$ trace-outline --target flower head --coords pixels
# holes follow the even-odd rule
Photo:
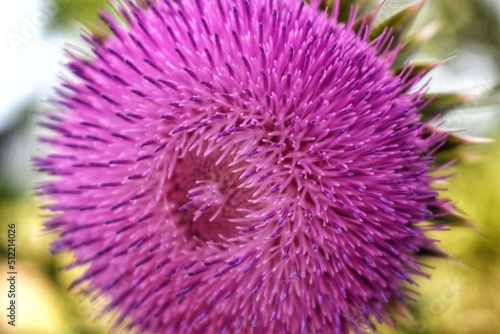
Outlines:
[[[143,332],[160,333],[278,333],[332,332],[343,333],[360,329],[373,317],[382,322],[392,322],[387,311],[394,301],[407,299],[401,284],[422,273],[416,254],[436,250],[424,230],[437,226],[420,224],[451,212],[447,202],[432,188],[433,154],[444,142],[446,135],[421,122],[421,110],[425,107],[423,90],[414,88],[422,75],[409,65],[397,73],[391,68],[400,48],[392,44],[389,30],[372,40],[370,19],[357,23],[354,11],[346,23],[338,22],[338,0],[331,15],[312,2],[275,0],[159,1],[142,9],[129,2],[121,11],[122,24],[104,12],[102,16],[112,34],[104,41],[88,37],[93,53],[87,57],[73,56],[68,66],[74,75],[58,88],[60,114],[51,114],[45,124],[54,134],[42,140],[51,143],[52,153],[35,160],[39,168],[57,177],[41,186],[55,214],[46,226],[60,232],[53,251],[73,250],[77,258],[72,266],[88,264],[85,274],[74,285],[86,282],[122,316],[118,322]]]

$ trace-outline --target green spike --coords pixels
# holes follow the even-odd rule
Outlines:
[[[490,143],[494,141],[493,139],[470,136],[464,135],[459,135],[455,133],[448,135],[444,146],[440,148],[439,152],[449,150],[453,150],[457,148],[465,145]]]
[[[433,221],[438,224],[443,224],[443,223],[453,227],[474,227],[474,225],[469,217],[453,209],[449,209],[448,214],[444,216],[438,217],[433,218]]]
[[[460,147],[461,148],[468,145],[490,143],[494,141],[494,140],[488,138],[484,138],[461,135],[452,132],[457,132],[457,130],[446,130],[442,131],[448,133],[448,137],[446,139],[445,144],[438,149],[435,155],[437,164],[443,164],[451,160],[455,160],[456,164],[464,162],[469,160],[474,157],[473,153],[469,151],[460,151]],[[438,130],[437,132],[442,132]]]
[[[451,58],[443,60],[426,62],[411,63],[404,65],[398,65],[393,68],[395,74],[400,75],[406,68],[406,72],[411,72],[408,74],[405,75],[409,78],[406,80],[410,80],[416,77],[424,75],[432,70],[438,66],[449,60]]]
[[[375,25],[372,30],[370,34],[370,39],[373,40],[380,36],[387,28],[391,28],[391,34],[393,37],[393,45],[397,45],[401,40],[404,34],[412,23],[425,2],[425,0],[419,0],[414,4],[404,9],[397,13],[380,23]]]
[[[469,95],[456,93],[437,93],[433,94],[424,94],[424,103],[428,103],[422,111],[423,121],[429,120],[439,115],[443,116],[444,115],[451,110],[455,109],[458,107],[471,100],[471,98]]]
[[[420,257],[425,257],[442,258],[451,259],[450,255],[443,251],[437,248],[425,247],[420,247],[420,251],[416,254]]]
[[[375,21],[377,12],[376,11],[372,11],[363,16],[358,17],[356,21],[353,26],[353,30],[356,32],[359,32],[361,28],[372,25]]]
[[[440,27],[441,26],[437,22],[433,22],[420,29],[419,32],[405,39],[405,42],[399,51],[394,63],[395,66],[405,64],[415,53],[419,51],[422,46],[426,43],[436,34]]]

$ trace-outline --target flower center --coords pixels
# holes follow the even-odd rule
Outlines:
[[[181,224],[186,225],[189,237],[196,237],[204,241],[219,241],[225,239],[237,237],[241,228],[247,227],[250,221],[246,222],[245,213],[250,211],[252,204],[248,201],[251,197],[252,189],[240,187],[242,182],[238,173],[234,172],[235,166],[228,166],[231,162],[231,155],[219,160],[220,154],[212,153],[206,156],[198,155],[190,152],[183,158],[178,160],[173,174],[170,180],[174,186],[171,192],[167,197],[178,208],[181,218]]]

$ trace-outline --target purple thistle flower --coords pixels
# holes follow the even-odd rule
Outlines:
[[[60,234],[53,251],[73,250],[77,259],[70,267],[88,264],[85,274],[72,285],[88,283],[95,293],[109,298],[109,310],[117,310],[121,316],[115,325],[150,333],[337,333],[360,332],[373,316],[377,321],[392,323],[388,310],[408,296],[401,284],[423,274],[416,255],[437,249],[424,232],[442,225],[421,223],[451,213],[451,208],[432,187],[433,155],[448,135],[422,123],[423,89],[414,88],[422,74],[414,75],[409,66],[396,75],[391,66],[400,48],[391,46],[391,35],[387,31],[371,42],[369,19],[356,29],[355,12],[346,23],[337,22],[338,0],[331,15],[319,9],[318,2],[251,0],[158,1],[142,10],[130,2],[120,11],[125,23],[120,23],[104,12],[102,18],[113,34],[103,41],[88,36],[94,55],[84,58],[73,56],[68,66],[75,77],[66,80],[57,91],[60,113],[49,114],[45,124],[54,134],[41,139],[51,145],[51,153],[34,161],[39,169],[57,177],[39,187],[52,200],[48,207],[56,213],[46,225]]]

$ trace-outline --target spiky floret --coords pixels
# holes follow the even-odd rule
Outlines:
[[[382,322],[391,322],[390,301],[406,299],[402,281],[413,283],[412,275],[422,275],[417,253],[436,250],[424,231],[441,226],[424,223],[452,212],[432,187],[433,154],[443,143],[447,134],[420,122],[425,92],[413,88],[426,70],[407,66],[396,72],[391,69],[400,47],[391,48],[391,34],[387,31],[374,35],[368,17],[359,25],[353,12],[346,23],[337,22],[338,1],[331,15],[319,9],[318,2],[268,0],[198,1],[158,1],[142,10],[131,2],[121,9],[122,24],[103,12],[102,17],[113,34],[105,41],[88,38],[94,53],[86,58],[73,56],[68,66],[75,78],[65,80],[58,91],[61,113],[51,114],[45,124],[54,134],[41,140],[51,144],[51,154],[34,160],[38,168],[57,177],[39,187],[53,201],[48,207],[56,212],[46,227],[60,232],[53,251],[73,250],[77,259],[71,266],[90,265],[74,286],[87,281],[97,294],[109,297],[109,309],[118,309],[121,322],[142,332],[167,333],[291,333],[324,332],[345,333],[363,328],[372,316]]]

